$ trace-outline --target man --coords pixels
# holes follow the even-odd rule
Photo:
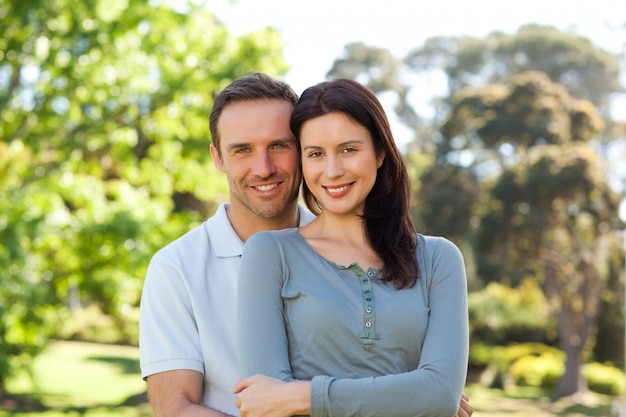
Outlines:
[[[211,144],[210,149],[216,168],[226,174],[231,202],[222,204],[214,215],[201,225],[157,252],[150,263],[143,289],[140,314],[140,350],[142,377],[147,380],[148,394],[155,416],[239,416],[232,391],[238,380],[235,327],[237,274],[244,242],[253,234],[262,230],[277,230],[307,224],[313,215],[297,203],[301,179],[299,151],[289,125],[290,116],[298,98],[290,87],[263,74],[254,73],[234,81],[216,97],[210,117]],[[462,401],[469,413],[460,416],[471,415],[471,405]]]

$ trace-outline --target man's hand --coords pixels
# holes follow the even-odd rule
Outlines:
[[[262,375],[255,375],[239,381],[233,391],[236,395],[238,393],[236,405],[240,410],[241,417],[289,417],[295,415],[306,415],[310,414],[310,383],[305,381],[288,382]]]
[[[469,402],[469,397],[464,393],[463,392],[460,402],[459,409],[456,414],[455,417],[471,417],[474,411],[474,410],[470,403]]]

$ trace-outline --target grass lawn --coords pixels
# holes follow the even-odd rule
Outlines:
[[[8,388],[11,395],[0,399],[0,417],[16,416],[23,417],[47,417],[70,416],[105,417],[150,417],[150,409],[145,397],[145,384],[139,376],[138,349],[134,347],[80,342],[57,341],[53,343],[47,351],[37,359],[34,365],[35,384],[24,374],[9,381]],[[612,397],[591,394],[578,404],[568,398],[555,400],[538,390],[518,388],[506,391],[485,388],[476,384],[465,387],[475,409],[474,417],[541,417],[556,416],[569,417],[596,416],[611,417]]]
[[[466,391],[470,398],[470,402],[475,409],[474,417],[547,417],[551,416],[574,417],[590,416],[603,417],[617,416],[617,414],[611,414],[611,406],[613,401],[618,400],[606,395],[590,394],[576,401],[569,397],[558,399],[551,398],[549,394],[534,388],[515,388],[505,391],[486,388],[477,384],[473,384],[466,387]]]
[[[0,400],[0,417],[16,416],[27,417],[36,416],[51,417],[62,416],[119,417],[126,416],[131,417],[150,416],[150,408],[146,401],[145,386],[139,375],[138,349],[134,347],[80,342],[56,341],[35,361],[34,368],[35,382],[25,374],[10,380],[7,387],[12,396]]]

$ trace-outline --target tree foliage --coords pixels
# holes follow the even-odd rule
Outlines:
[[[572,95],[586,98],[600,108],[605,108],[612,92],[624,91],[619,81],[619,63],[617,57],[597,47],[587,38],[574,34],[561,31],[553,27],[533,24],[522,26],[514,35],[496,31],[483,38],[467,37],[437,37],[428,39],[423,46],[417,47],[407,54],[405,61],[410,67],[418,71],[437,69],[445,72],[448,82],[448,91],[452,94],[467,86],[478,86],[486,84],[505,83],[513,76],[532,70],[543,72],[554,82],[565,86]]]
[[[165,2],[116,0],[85,2],[62,0],[21,2],[0,0],[0,139],[0,324],[0,389],[21,355],[26,359],[39,352],[67,314],[67,307],[76,294],[83,303],[94,303],[115,319],[126,340],[135,340],[136,312],[145,269],[153,252],[203,219],[228,195],[225,181],[213,170],[209,152],[208,116],[214,92],[249,70],[259,70],[278,76],[286,72],[281,41],[276,31],[269,29],[234,38],[204,5],[192,2],[170,7]]]
[[[547,144],[563,144],[573,142],[587,142],[597,137],[603,126],[603,121],[593,104],[586,100],[574,99],[562,85],[553,83],[543,72],[530,71],[513,77],[510,88],[500,84],[491,84],[481,87],[467,87],[459,91],[452,101],[452,109],[441,129],[444,139],[440,145],[439,152],[445,155],[461,149],[474,149],[481,148],[502,153],[524,153],[531,147]]]
[[[456,144],[457,151],[470,146],[468,138],[480,143],[484,148],[502,156],[504,143],[509,145],[508,154],[515,158],[501,158],[489,201],[478,228],[480,251],[485,254],[487,268],[479,268],[479,274],[509,277],[510,282],[530,274],[541,279],[545,295],[557,317],[559,337],[567,357],[564,375],[556,390],[558,395],[567,395],[587,389],[582,374],[583,353],[595,327],[600,309],[601,291],[609,276],[609,260],[616,238],[615,231],[624,227],[617,219],[619,196],[609,187],[602,160],[588,142],[597,137],[602,126],[600,115],[591,103],[573,98],[562,86],[556,85],[540,72],[529,72],[516,76],[510,85],[491,85],[480,88],[468,87],[461,90],[452,102],[454,107],[442,129],[446,143]]]
[[[444,236],[455,241],[460,241],[470,233],[472,219],[476,214],[476,209],[479,202],[480,186],[476,177],[473,173],[457,165],[448,164],[444,165],[432,165],[421,175],[416,196],[414,211],[418,213],[426,233]]]

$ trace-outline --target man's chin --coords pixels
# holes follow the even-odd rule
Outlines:
[[[275,203],[271,204],[261,204],[257,205],[253,211],[257,216],[267,219],[278,219],[285,215],[296,201],[293,202],[280,204]]]

